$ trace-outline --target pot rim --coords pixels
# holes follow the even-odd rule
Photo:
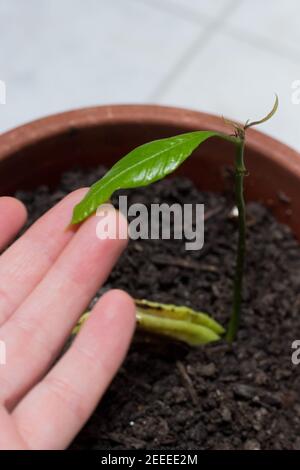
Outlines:
[[[82,108],[49,115],[19,126],[0,135],[0,161],[5,159],[24,148],[50,137],[67,132],[72,128],[80,129],[82,128],[113,124],[160,124],[184,128],[186,127],[187,131],[207,129],[228,133],[230,129],[221,118],[213,114],[190,110],[176,107],[147,104],[115,104]],[[261,153],[280,165],[284,164],[287,169],[300,177],[300,153],[287,145],[255,129],[247,129],[246,146],[252,148],[257,152]]]

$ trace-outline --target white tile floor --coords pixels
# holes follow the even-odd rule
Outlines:
[[[260,117],[272,106],[274,91],[280,95],[280,109],[276,117],[261,129],[300,150],[300,94],[291,85],[300,78],[300,0],[139,0],[44,0],[0,0],[0,79],[5,81],[7,89],[6,105],[0,105],[0,132],[35,118],[63,110],[90,105],[107,103],[152,102],[176,105],[222,114],[241,120]],[[291,102],[293,90],[296,94],[295,103]]]

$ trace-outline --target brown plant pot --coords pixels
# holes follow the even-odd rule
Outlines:
[[[101,163],[109,167],[129,150],[147,141],[195,130],[206,129],[228,132],[228,128],[220,118],[212,115],[169,107],[142,105],[122,105],[89,108],[62,113],[35,121],[3,134],[0,138],[0,195],[13,194],[17,189],[34,187],[43,183],[52,184],[57,181],[63,171],[75,165],[86,167]],[[246,178],[246,197],[250,200],[258,200],[271,208],[278,219],[291,227],[299,239],[300,236],[300,155],[289,147],[251,128],[247,133],[246,162],[251,178]],[[225,188],[224,169],[232,164],[232,145],[217,138],[208,141],[196,151],[194,156],[181,167],[178,172],[189,177],[203,190],[221,191]]]
[[[269,270],[261,265],[264,275],[256,276],[255,261],[248,288],[248,298],[255,300],[257,291],[249,289],[250,285],[263,285],[264,289],[259,298],[262,302],[245,324],[243,340],[229,347],[224,342],[183,352],[169,347],[160,339],[149,353],[143,337],[140,351],[135,343],[129,353],[125,371],[116,377],[109,399],[96,410],[90,422],[74,443],[75,448],[108,448],[144,448],[150,444],[190,449],[192,444],[203,448],[214,434],[215,443],[208,444],[208,448],[227,448],[228,442],[226,431],[230,434],[230,447],[257,448],[258,443],[253,438],[254,425],[258,427],[257,436],[273,428],[270,444],[266,433],[262,441],[271,448],[300,448],[300,443],[296,439],[299,414],[297,384],[292,371],[286,374],[290,361],[290,345],[299,324],[297,312],[297,281],[293,278],[294,290],[290,290],[289,277],[283,285],[290,297],[284,316],[275,301],[270,317],[265,300],[275,292],[269,290]],[[41,184],[55,184],[63,171],[76,167],[92,167],[101,163],[108,167],[132,148],[151,140],[193,130],[206,129],[229,132],[222,120],[214,116],[173,108],[154,106],[106,106],[63,113],[33,122],[6,133],[0,137],[0,195],[13,194],[17,189],[35,188]],[[258,200],[271,208],[278,219],[288,224],[300,240],[300,222],[298,217],[300,206],[300,155],[292,149],[261,133],[251,129],[247,132],[246,165],[252,177],[246,178],[247,199]],[[190,177],[202,190],[223,191],[229,182],[232,191],[232,181],[227,178],[226,167],[233,167],[232,144],[215,138],[202,145],[189,160],[180,167],[178,173]],[[183,284],[174,284],[177,277],[172,270],[170,284],[176,286],[179,297],[173,299],[174,290],[168,302],[198,302],[199,286],[193,283],[195,278],[203,278],[205,274],[196,275],[194,270]],[[126,281],[140,269],[142,279],[153,251],[147,257],[144,251],[130,272],[126,269],[119,278],[126,279],[125,289],[131,285]],[[217,293],[215,297],[221,298],[215,312],[227,314],[229,304],[226,295]],[[280,298],[287,294],[280,289],[285,271],[276,268],[278,282],[271,284]],[[264,252],[268,242],[268,233],[259,232],[262,246],[259,253]],[[267,365],[271,356],[282,358],[278,368]],[[137,434],[130,432],[132,415],[137,419]],[[138,256],[136,251],[130,251],[130,243],[125,255],[127,260]],[[223,270],[225,284],[217,283],[222,292],[227,290],[226,277],[229,271]],[[208,275],[203,291],[213,282]],[[222,254],[217,260],[218,266],[225,264]],[[196,384],[196,393],[189,380],[189,373]],[[252,243],[252,253],[257,254],[257,244]],[[235,235],[235,231],[225,235],[229,240]],[[263,328],[260,314],[265,308]],[[284,252],[279,242],[276,253]],[[271,330],[279,332],[273,341]],[[269,420],[265,423],[260,422],[266,414]],[[164,277],[158,268],[154,275]],[[216,431],[206,432],[210,424]],[[216,238],[222,236],[217,229]],[[141,257],[146,260],[142,267]],[[285,327],[278,330],[278,324]],[[111,432],[115,427],[118,432]],[[278,393],[277,384],[281,386]]]

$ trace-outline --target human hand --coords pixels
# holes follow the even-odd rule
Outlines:
[[[76,230],[67,229],[74,205],[81,200],[86,190],[82,189],[71,194],[43,216],[0,256],[0,339],[6,347],[6,365],[0,365],[0,449],[62,449],[67,447],[89,417],[120,365],[126,353],[135,325],[135,308],[132,300],[125,292],[113,290],[105,294],[93,308],[92,314],[67,352],[54,364],[56,359],[77,321],[100,286],[105,280],[126,245],[126,240],[99,240],[96,236],[96,217],[92,217]],[[0,202],[0,249],[5,247],[26,221],[26,210],[20,202],[12,198],[1,197]],[[122,229],[127,230],[126,221],[121,217]],[[113,218],[117,215],[112,211],[108,216]]]

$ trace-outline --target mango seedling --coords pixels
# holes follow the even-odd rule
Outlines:
[[[116,163],[100,180],[93,184],[84,198],[74,209],[71,224],[79,224],[96,211],[99,206],[108,201],[116,190],[134,188],[148,185],[162,179],[176,170],[193,152],[197,148],[209,138],[219,138],[231,142],[235,147],[235,188],[236,206],[238,210],[238,229],[239,233],[235,274],[233,284],[233,297],[232,310],[226,335],[228,342],[234,342],[240,321],[245,254],[246,224],[244,193],[244,178],[247,172],[244,162],[245,137],[247,129],[267,121],[274,115],[278,107],[278,98],[276,94],[275,102],[271,111],[262,119],[241,125],[231,121],[226,122],[233,126],[234,131],[233,135],[207,130],[201,130],[153,141],[137,147]],[[184,307],[154,303],[154,302],[136,300],[136,313],[138,326],[144,330],[172,337],[193,345],[202,344],[219,339],[224,332],[224,328],[206,314]],[[86,318],[86,314],[77,327],[76,332]]]

